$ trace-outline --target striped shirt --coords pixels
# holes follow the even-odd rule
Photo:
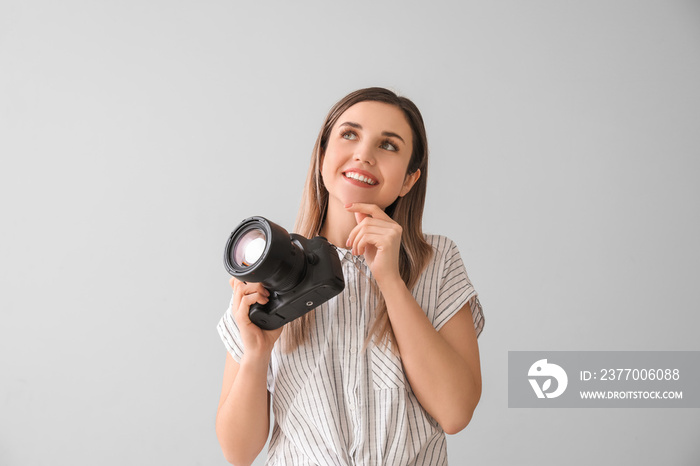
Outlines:
[[[352,256],[348,250],[339,249],[346,286],[342,293],[316,309],[309,341],[290,353],[283,353],[277,344],[274,349],[268,371],[267,388],[272,394],[274,426],[268,449],[267,465],[446,465],[447,461],[445,433],[439,425],[420,405],[405,376],[400,358],[384,345],[370,344],[363,350],[377,300],[376,290],[370,284],[371,273],[362,256]],[[412,292],[437,331],[468,302],[478,336],[485,324],[482,309],[474,289],[468,277],[456,245],[446,237],[426,234],[426,239],[435,252]],[[239,363],[244,351],[237,326],[228,309],[217,326],[221,338],[232,357]]]

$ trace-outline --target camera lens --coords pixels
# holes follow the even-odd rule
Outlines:
[[[227,270],[233,276],[242,281],[262,283],[266,288],[280,292],[290,290],[302,280],[306,272],[306,257],[299,244],[295,243],[288,232],[278,225],[261,217],[251,217],[241,222],[232,233],[226,245],[224,261]]]
[[[265,233],[260,229],[254,229],[247,232],[239,238],[234,247],[233,258],[236,264],[243,267],[248,267],[256,263],[264,253],[267,240]]]

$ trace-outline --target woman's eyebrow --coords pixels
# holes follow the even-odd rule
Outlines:
[[[340,124],[339,126],[350,126],[358,129],[362,129],[362,127],[360,124],[353,122],[347,121],[345,122]]]
[[[401,136],[396,133],[387,131],[383,131],[381,134],[384,136],[393,137],[395,137],[405,144],[404,140]],[[348,121],[342,123],[338,126],[349,126],[358,129],[362,130],[363,129],[361,125],[357,123]]]
[[[399,135],[395,133],[386,131],[384,131],[383,130],[382,135],[390,137],[395,137],[405,144],[405,142],[403,138]]]

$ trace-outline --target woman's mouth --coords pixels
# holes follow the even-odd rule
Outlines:
[[[343,174],[347,179],[371,186],[378,184],[378,181],[372,177],[352,171],[348,171],[343,173]]]

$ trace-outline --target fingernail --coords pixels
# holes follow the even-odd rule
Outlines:
[[[352,207],[353,204],[351,203],[347,204],[346,203],[344,207],[347,208]]]
[[[349,237],[346,241],[346,248],[349,248],[350,246],[350,241]]]

